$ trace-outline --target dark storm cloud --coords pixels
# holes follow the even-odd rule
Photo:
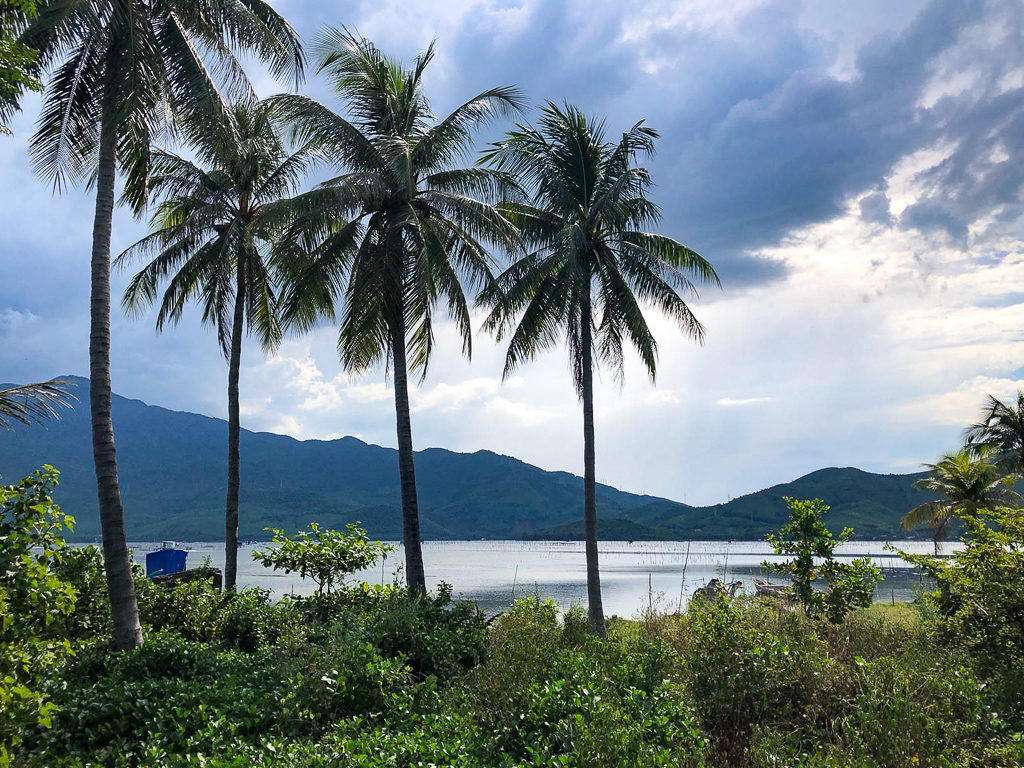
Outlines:
[[[889,225],[894,221],[890,211],[890,201],[887,195],[881,190],[862,197],[859,202],[860,218],[867,223],[883,225]]]
[[[773,244],[797,227],[834,218],[849,198],[878,186],[900,158],[944,139],[958,146],[950,160],[932,172],[934,193],[904,213],[900,224],[925,229],[941,228],[962,237],[972,220],[993,211],[1011,221],[1020,216],[1020,163],[1024,161],[1020,89],[996,94],[997,77],[1019,61],[1020,36],[1017,0],[990,3],[942,0],[929,4],[902,32],[872,41],[860,50],[852,78],[841,79],[827,72],[834,52],[815,35],[796,26],[797,4],[772,4],[742,17],[728,35],[711,35],[702,29],[670,24],[631,38],[625,34],[629,21],[643,15],[644,3],[623,3],[604,8],[566,3],[543,3],[519,8],[513,32],[491,8],[479,7],[465,16],[455,40],[446,41],[456,65],[448,89],[466,92],[494,82],[516,81],[535,99],[570,100],[609,118],[610,127],[619,129],[643,116],[664,135],[652,167],[667,230],[713,259],[732,287],[778,277],[780,266],[751,256],[749,251]],[[1013,17],[1015,26],[1001,45],[983,50],[975,65],[983,68],[990,93],[952,93],[928,108],[919,105],[943,58],[960,47],[966,31],[985,19]],[[872,197],[861,211],[875,223],[889,223],[880,197]],[[982,158],[996,146],[1004,147],[1012,159],[987,165]]]

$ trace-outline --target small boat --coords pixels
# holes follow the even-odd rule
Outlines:
[[[788,586],[783,584],[774,584],[766,580],[755,578],[753,580],[757,596],[777,598],[778,597],[785,597],[788,592]]]

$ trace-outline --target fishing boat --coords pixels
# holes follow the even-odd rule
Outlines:
[[[186,562],[189,550],[179,548],[176,542],[165,541],[160,548],[147,554],[146,559],[146,569],[148,578],[155,583],[173,584],[198,580],[209,581],[218,590],[222,588],[223,576],[220,569],[203,566],[190,569],[186,568]]]
[[[756,593],[758,596],[775,598],[780,597],[785,597],[788,591],[788,586],[783,584],[774,584],[764,579],[754,578],[753,581]]]

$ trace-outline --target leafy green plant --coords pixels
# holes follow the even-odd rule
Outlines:
[[[58,577],[72,586],[76,594],[74,610],[56,620],[50,629],[71,640],[83,640],[109,635],[111,631],[111,617],[102,554],[96,546],[90,545],[83,547],[70,547],[63,551],[61,558],[54,563],[54,571]]]
[[[68,640],[52,636],[51,625],[74,611],[75,593],[73,587],[59,576],[55,569],[67,550],[63,532],[72,530],[74,521],[53,502],[52,495],[58,481],[58,471],[47,465],[14,485],[0,486],[0,765],[8,761],[11,748],[21,743],[23,729],[36,722],[48,728],[55,705],[40,687],[42,675],[59,664],[72,653]]]
[[[968,652],[986,678],[994,681],[1004,704],[1016,718],[1024,720],[1024,581],[1024,514],[1020,509],[996,508],[963,519],[967,536],[964,548],[956,551],[950,559],[901,553],[906,560],[924,569],[936,581],[937,591],[929,597],[940,612],[939,627],[945,638]]]
[[[790,510],[790,521],[776,534],[769,534],[767,540],[777,554],[793,556],[780,563],[762,562],[762,568],[792,578],[791,595],[810,616],[825,615],[830,621],[840,622],[852,607],[871,605],[875,587],[881,577],[881,571],[867,558],[857,558],[847,564],[834,559],[835,548],[853,537],[853,528],[844,528],[838,537],[834,537],[821,519],[830,508],[821,500],[797,500],[787,496],[785,500]],[[815,589],[815,582],[822,585],[823,589]]]
[[[317,594],[329,594],[335,583],[343,584],[346,576],[369,567],[395,548],[391,545],[370,539],[358,523],[349,523],[344,532],[331,529],[324,529],[314,522],[308,531],[300,531],[290,538],[280,529],[272,529],[273,548],[253,551],[253,559],[275,570],[282,570],[286,573],[296,572],[303,578],[310,577],[317,585]]]
[[[457,677],[478,664],[486,656],[487,626],[483,615],[475,604],[465,601],[453,601],[450,585],[442,583],[432,597],[423,600],[414,590],[393,590],[387,599],[379,602],[365,619],[366,629],[373,643],[386,657],[404,659],[415,679],[420,680],[432,675],[444,681]]]

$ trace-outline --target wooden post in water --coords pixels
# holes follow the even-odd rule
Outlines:
[[[689,558],[691,541],[687,540],[687,547],[682,572],[679,599],[677,610],[677,613],[681,613],[682,605],[684,594],[686,572]]]

